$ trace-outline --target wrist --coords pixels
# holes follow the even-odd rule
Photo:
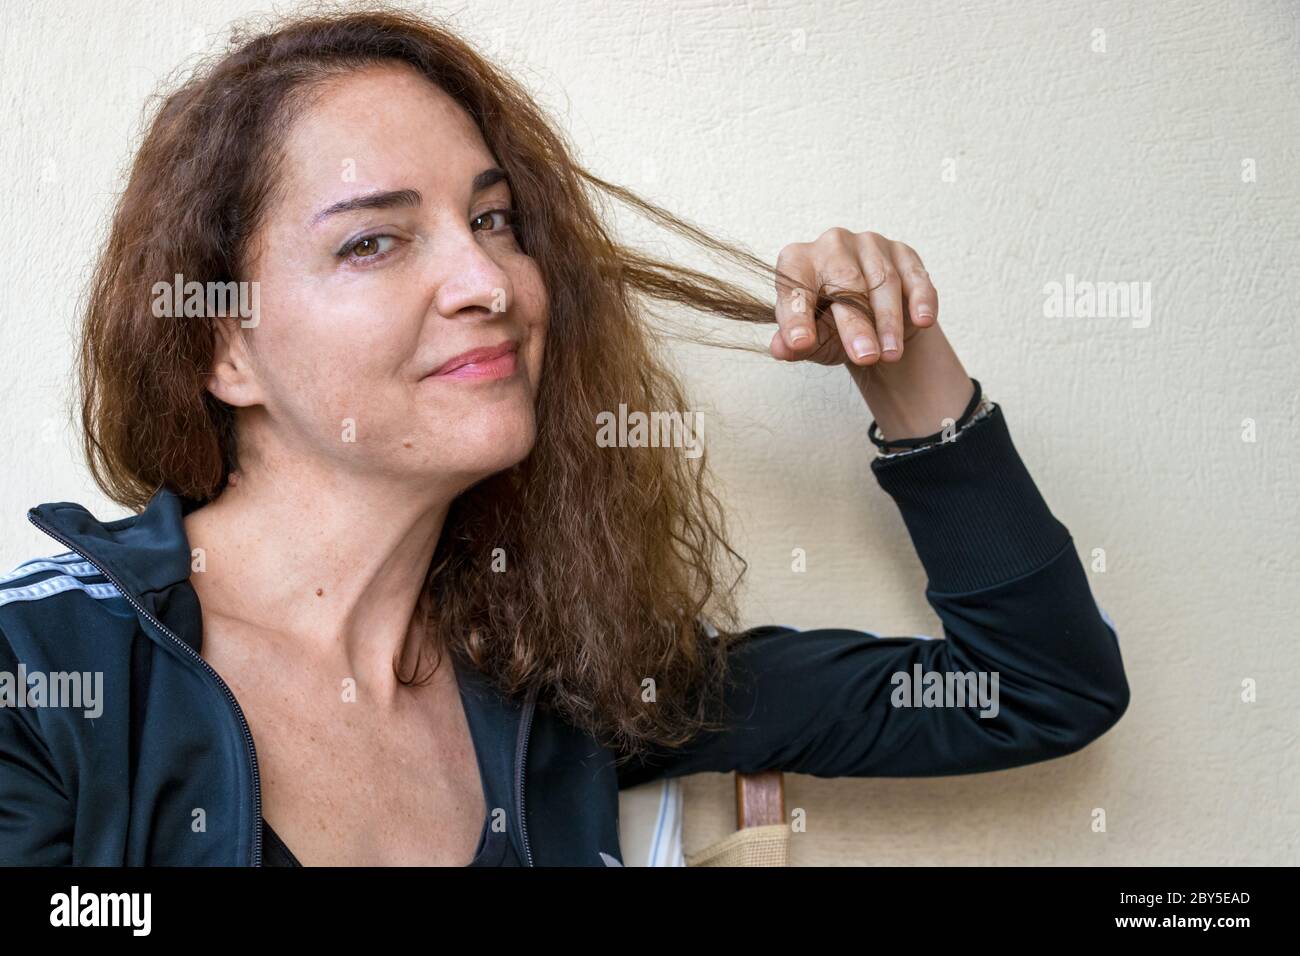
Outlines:
[[[878,450],[878,458],[891,459],[917,452],[956,440],[962,432],[992,413],[997,407],[984,392],[978,380],[972,379],[973,390],[970,400],[959,417],[954,421],[946,420],[941,431],[913,437],[886,439],[880,432],[878,423],[874,419],[868,431],[868,439]]]
[[[919,331],[905,344],[903,359],[895,363],[878,363],[865,367],[849,365],[850,373],[876,421],[880,433],[886,440],[927,436],[942,430],[947,421],[956,422],[971,401],[975,386],[948,342],[936,325]]]

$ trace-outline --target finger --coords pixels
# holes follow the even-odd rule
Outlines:
[[[772,339],[769,345],[769,350],[774,358],[783,361],[793,361],[801,357],[792,350],[786,342],[780,329],[773,333]]]
[[[831,303],[830,309],[845,353],[856,365],[870,365],[880,358],[880,346],[872,324],[859,312],[844,303]]]
[[[777,290],[775,313],[780,336],[792,357],[803,357],[815,350],[818,340],[815,324],[815,307],[816,273],[807,244],[795,243],[782,248],[777,260],[777,270],[804,287],[800,289],[778,275],[776,280]]]
[[[938,294],[918,254],[906,243],[894,242],[894,262],[900,276],[907,307],[908,316],[915,326],[925,327],[937,322]]]
[[[865,289],[866,284],[851,235],[843,230],[829,230],[817,244],[816,275],[820,288],[829,291],[849,291],[860,292]],[[829,309],[841,350],[855,365],[867,365],[876,361],[880,354],[880,344],[870,319],[860,311],[847,304],[832,302]]]
[[[833,322],[819,322],[813,327],[818,338],[814,348],[791,349],[784,339],[782,332],[778,329],[769,345],[769,349],[774,357],[783,361],[812,361],[826,364],[830,364],[828,344],[833,346],[837,354],[839,340],[835,331],[829,326],[833,326]]]
[[[861,271],[865,278],[868,290],[868,299],[875,314],[875,330],[880,344],[882,361],[893,362],[901,358],[903,345],[903,308],[901,279],[886,248],[874,233],[865,233],[860,248]]]

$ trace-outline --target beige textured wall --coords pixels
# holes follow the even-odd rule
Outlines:
[[[835,224],[904,239],[921,252],[940,291],[940,318],[969,370],[1003,406],[1021,454],[1087,563],[1104,548],[1107,571],[1091,575],[1095,594],[1117,623],[1134,696],[1126,718],[1101,741],[1070,758],[996,774],[934,780],[788,780],[788,801],[809,815],[793,851],[796,864],[1293,863],[1300,860],[1296,611],[1300,498],[1295,294],[1300,273],[1300,31],[1291,2],[1161,4],[938,2],[477,2],[431,5],[514,66],[571,133],[589,167],[768,257]],[[6,568],[52,547],[23,517],[38,501],[80,500],[103,516],[119,514],[91,488],[66,411],[74,309],[148,90],[241,15],[267,6],[222,0],[137,4],[3,3],[3,144],[0,370],[0,561]],[[925,580],[896,511],[870,474],[866,410],[843,371],[785,366],[732,352],[682,348],[741,550],[752,563],[743,602],[750,623],[854,626],[886,634],[941,633],[922,595]],[[1044,286],[1075,280],[1150,283],[1151,319],[1044,317]],[[730,777],[704,774],[687,782],[686,851],[723,836],[733,824]],[[808,550],[808,573],[789,572],[791,548]],[[1095,807],[1106,809],[1107,833],[1090,829]],[[1244,680],[1257,681],[1257,702],[1241,702]],[[630,221],[627,234],[662,241]]]

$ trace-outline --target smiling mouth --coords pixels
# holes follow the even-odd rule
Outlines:
[[[454,359],[435,372],[425,378],[434,380],[495,380],[513,376],[518,369],[516,343],[510,342],[494,349],[482,350]]]

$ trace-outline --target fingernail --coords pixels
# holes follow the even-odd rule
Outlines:
[[[869,336],[861,335],[853,340],[852,346],[855,357],[861,359],[866,357],[875,353],[875,348]]]
[[[897,342],[895,336],[891,333],[886,332],[882,334],[881,339],[883,352],[890,352],[898,350]]]
[[[810,334],[806,328],[795,328],[790,333],[790,340],[791,344],[797,346],[810,338]]]
[[[934,318],[933,310],[928,306],[919,306],[917,312],[917,319],[927,321]]]

